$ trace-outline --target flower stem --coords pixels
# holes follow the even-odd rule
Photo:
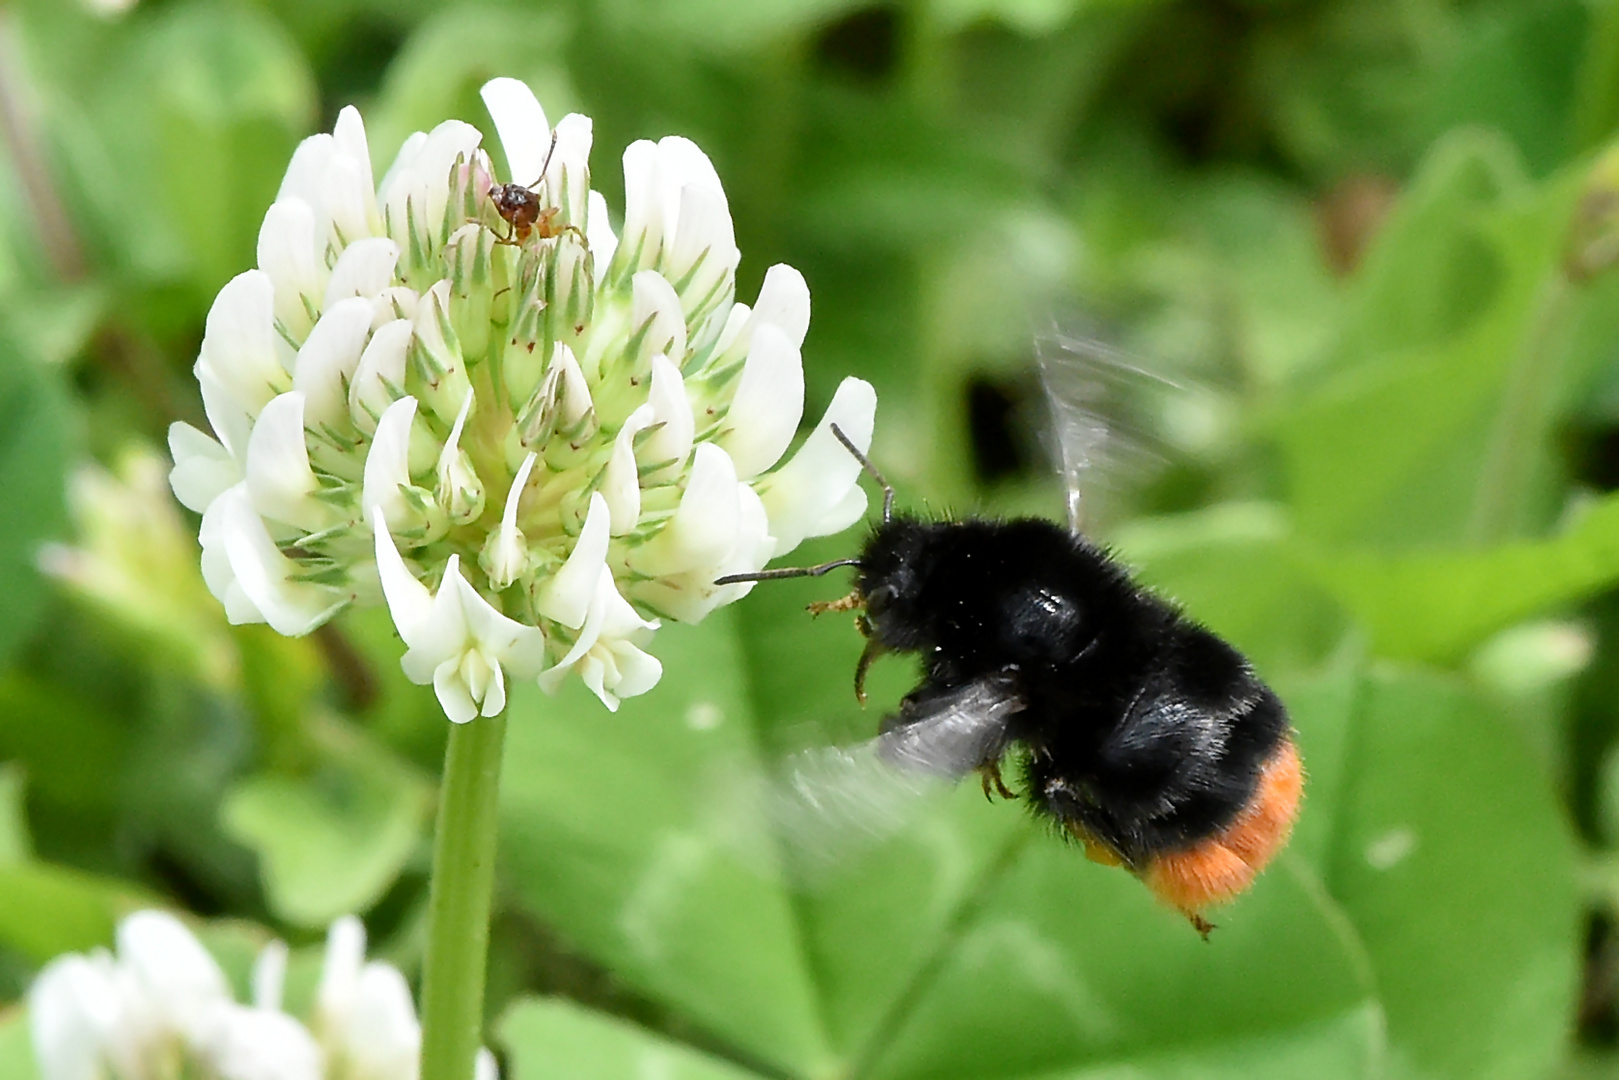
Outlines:
[[[483,1003],[497,827],[498,789],[506,721],[504,714],[451,725],[437,819],[429,907],[428,939],[422,993],[421,1080],[471,1080],[482,1039]]]

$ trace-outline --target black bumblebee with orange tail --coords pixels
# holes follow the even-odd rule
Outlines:
[[[918,653],[925,678],[882,723],[876,753],[894,767],[956,780],[978,770],[986,792],[1018,797],[1003,781],[1000,762],[1011,752],[1021,766],[1021,797],[1036,813],[1058,822],[1098,862],[1126,867],[1207,936],[1206,910],[1245,891],[1289,837],[1304,779],[1284,705],[1236,649],[1139,585],[1109,555],[1079,534],[1042,519],[930,521],[892,513],[892,490],[861,452],[835,427],[833,432],[885,491],[884,513],[857,559],[720,579],[724,582],[822,574],[843,565],[858,568],[853,593],[812,611],[865,609],[858,623],[869,640],[855,675],[858,697],[871,660],[885,652]]]

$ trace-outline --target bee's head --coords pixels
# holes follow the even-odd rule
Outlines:
[[[875,637],[891,650],[919,649],[927,642],[926,623],[917,604],[927,583],[932,547],[929,541],[937,526],[906,517],[896,517],[877,526],[860,557],[857,590],[863,601]]]

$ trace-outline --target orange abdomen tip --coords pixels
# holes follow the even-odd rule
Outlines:
[[[1229,900],[1246,890],[1264,867],[1286,843],[1295,820],[1303,786],[1303,769],[1296,747],[1290,738],[1285,738],[1263,768],[1253,796],[1234,821],[1219,833],[1187,849],[1155,856],[1139,874],[1154,894],[1195,920],[1205,908]]]

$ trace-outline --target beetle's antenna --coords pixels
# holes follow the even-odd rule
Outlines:
[[[860,451],[838,426],[836,423],[829,425],[832,433],[857,461],[865,472],[882,488],[884,495],[882,520],[886,525],[891,519],[895,492],[883,475],[874,465],[865,454]]]
[[[810,567],[782,568],[729,575],[716,579],[713,584],[718,585],[809,576],[821,576],[837,568],[859,564],[859,559],[849,558],[834,561]]]

